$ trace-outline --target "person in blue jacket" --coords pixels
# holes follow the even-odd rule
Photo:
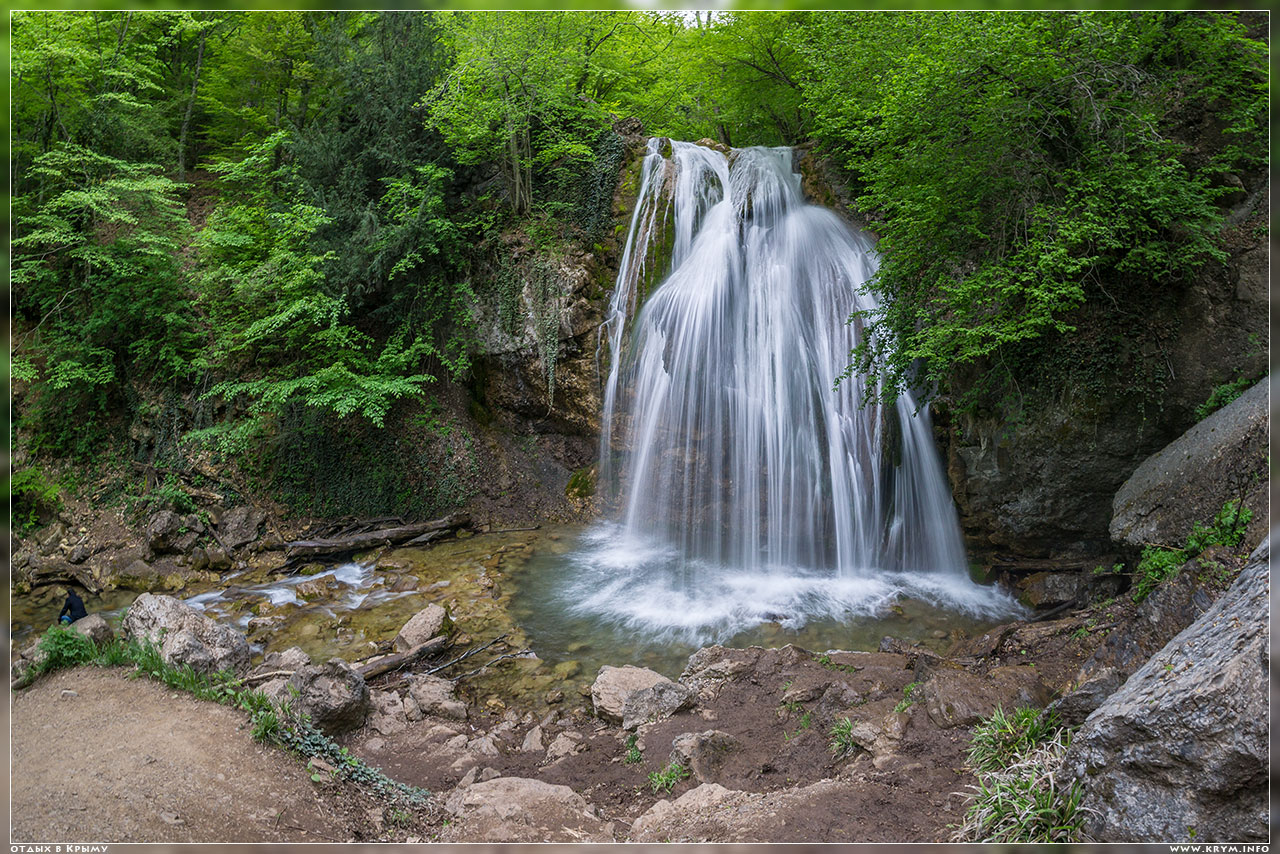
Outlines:
[[[59,615],[59,622],[63,625],[68,625],[77,621],[87,616],[87,611],[82,600],[74,590],[68,590],[68,594],[63,607]]]

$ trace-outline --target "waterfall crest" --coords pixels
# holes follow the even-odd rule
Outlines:
[[[762,618],[802,623],[810,617],[873,613],[901,592],[976,613],[994,607],[993,593],[970,583],[957,518],[926,415],[906,393],[891,408],[864,402],[870,379],[857,374],[832,387],[865,327],[849,313],[874,308],[874,298],[861,287],[877,268],[871,238],[853,230],[830,211],[805,203],[789,149],[735,149],[727,155],[696,144],[651,139],[622,263],[604,330],[610,366],[604,394],[600,488],[619,508],[618,522],[599,526],[572,560],[579,565],[569,607],[604,613],[629,624],[723,634]]]

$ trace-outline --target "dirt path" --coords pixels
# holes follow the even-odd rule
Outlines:
[[[12,696],[11,741],[12,841],[38,843],[348,841],[344,821],[325,806],[302,764],[279,751],[253,742],[243,713],[179,693],[147,680],[125,678],[123,671],[80,668],[55,674]]]

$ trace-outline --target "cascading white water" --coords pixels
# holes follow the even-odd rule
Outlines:
[[[654,139],[643,165],[641,188],[606,326],[610,363],[602,416],[601,488],[621,503],[619,522],[598,527],[571,558],[576,570],[566,597],[567,607],[635,627],[723,637],[764,618],[799,624],[810,618],[872,614],[901,593],[974,613],[1008,609],[1009,601],[969,581],[957,519],[926,415],[906,393],[889,409],[865,401],[868,379],[857,374],[832,387],[864,329],[849,313],[875,307],[862,286],[877,268],[871,241],[825,209],[805,203],[789,149],[744,149],[725,154],[694,144]]]

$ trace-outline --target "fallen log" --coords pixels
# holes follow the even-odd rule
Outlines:
[[[443,650],[448,642],[448,638],[442,635],[433,638],[403,653],[392,654],[373,660],[357,669],[366,680],[401,668],[429,655]]]
[[[285,550],[289,560],[337,555],[381,546],[398,545],[431,534],[439,536],[472,526],[470,516],[464,513],[457,513],[439,520],[409,524],[352,534],[334,538],[293,541],[285,544]]]

